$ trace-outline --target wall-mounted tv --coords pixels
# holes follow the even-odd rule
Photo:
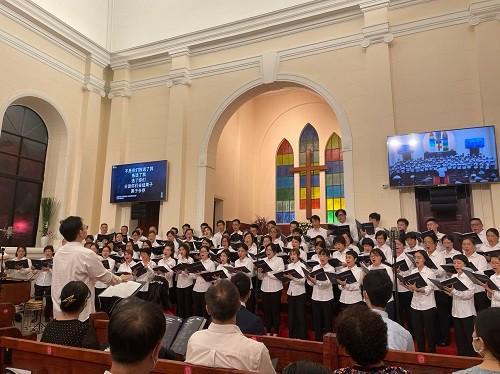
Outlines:
[[[110,203],[136,202],[159,201],[166,200],[167,176],[167,160],[119,165],[112,166]]]
[[[440,130],[430,132],[391,136],[387,139],[390,187],[396,187],[469,184],[478,183],[492,183],[500,181],[496,146],[495,130],[494,126],[485,126],[460,129]]]

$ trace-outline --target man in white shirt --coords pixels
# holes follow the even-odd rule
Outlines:
[[[345,225],[349,225],[350,231],[351,236],[355,244],[359,241],[358,231],[357,228],[356,223],[351,221],[347,219],[347,215],[346,210],[342,209],[337,209],[339,210],[335,211],[335,215],[338,219],[338,223],[333,224],[337,226]]]
[[[207,312],[213,319],[208,329],[199,331],[193,334],[188,343],[185,363],[207,366],[209,367],[228,368],[250,371],[266,374],[274,374],[275,370],[272,365],[268,350],[263,343],[245,337],[236,324],[236,315],[240,307],[239,291],[228,279],[220,279],[207,290],[205,297]]]
[[[318,215],[315,215],[311,216],[310,221],[313,227],[312,228],[308,230],[306,235],[313,239],[320,235],[326,240],[327,240],[328,233],[326,229],[322,228],[320,225],[320,218]]]
[[[60,295],[63,287],[70,281],[81,281],[85,283],[91,291],[91,296],[90,300],[94,300],[95,284],[98,281],[108,285],[114,285],[131,279],[131,275],[122,275],[119,277],[113,274],[107,269],[103,265],[99,256],[91,250],[83,246],[82,242],[87,235],[88,226],[84,225],[80,217],[70,216],[61,222],[59,230],[67,242],[57,251],[53,261],[52,283],[51,294],[53,303],[54,319],[61,315],[60,304]],[[79,320],[83,321],[87,320],[90,314],[95,312],[95,306],[94,302],[88,302],[84,310],[80,313]]]
[[[162,311],[157,305],[140,299],[135,297],[131,297],[120,302],[116,307],[109,322],[108,331],[108,338],[112,361],[112,365],[110,371],[106,371],[105,374],[118,373],[126,374],[149,373],[154,369],[160,351],[162,339],[166,329],[166,322]]]
[[[225,222],[222,220],[218,220],[216,224],[217,231],[213,236],[212,241],[214,245],[215,248],[219,248],[221,244],[222,237],[225,231]]]
[[[388,348],[391,349],[411,352],[415,351],[413,339],[410,332],[397,323],[389,319],[388,315],[385,311],[385,307],[392,295],[393,284],[390,278],[386,272],[371,271],[363,278],[363,296],[368,307],[381,316],[387,327]]]
[[[482,220],[479,218],[475,217],[470,219],[470,223],[471,231],[477,234],[483,244],[488,242],[487,241],[486,234],[486,230],[484,230]],[[476,246],[476,250],[477,249],[482,245],[481,244],[477,245]]]

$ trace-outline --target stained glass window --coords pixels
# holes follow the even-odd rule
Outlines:
[[[34,246],[36,238],[38,218],[44,174],[48,137],[47,129],[43,121],[36,112],[24,106],[12,105],[7,110],[4,116],[0,138],[0,193],[2,197],[2,204],[0,204],[0,228],[13,226],[15,234],[9,243],[13,246],[21,245]]]
[[[326,213],[327,223],[333,223],[337,221],[334,212],[339,209],[345,209],[344,180],[342,150],[341,138],[335,133],[333,133],[327,143],[325,151],[325,162],[328,170],[325,172],[326,190]]]
[[[289,142],[284,138],[278,149],[276,156],[276,223],[288,223],[293,220],[295,220],[294,185],[294,174],[292,170],[294,166],[294,157],[292,148]]]
[[[319,165],[319,140],[317,132],[311,124],[307,124],[302,131],[299,142],[299,162],[300,166],[306,166],[306,160],[307,150],[310,149],[311,153],[311,165]],[[311,203],[312,209],[320,209],[320,177],[319,172],[313,172],[311,180]],[[306,209],[306,186],[307,182],[306,177],[306,173],[302,172],[300,175],[300,209]]]

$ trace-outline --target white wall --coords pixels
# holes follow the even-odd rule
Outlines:
[[[151,42],[169,38],[220,25],[248,18],[308,2],[304,0],[210,0],[150,0],[146,1],[132,0],[113,1],[112,41],[111,50],[116,51]]]
[[[33,0],[33,2],[76,30],[100,45],[101,47],[110,48],[107,44],[108,26],[108,7],[111,0]]]

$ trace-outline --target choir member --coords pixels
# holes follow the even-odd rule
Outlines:
[[[409,226],[409,221],[405,218],[399,218],[397,221],[397,229],[400,233],[405,234],[406,234],[407,231]]]
[[[284,244],[282,240],[281,239],[281,235],[277,227],[272,227],[269,232],[269,236],[271,237],[272,243],[277,245],[281,248],[285,247],[284,246]]]
[[[381,214],[374,212],[369,214],[369,220],[373,225],[375,234],[371,234],[367,234],[367,232],[363,230],[360,230],[361,236],[365,238],[369,238],[375,242],[375,235],[378,231],[385,231],[384,229],[380,227]]]
[[[324,248],[326,251],[326,245],[324,241],[322,241],[318,240],[314,247],[315,251],[315,252],[310,259],[310,261],[320,262],[319,261],[319,254]]]
[[[213,243],[213,231],[211,227],[207,225],[208,226],[205,226],[202,233],[203,233],[203,237],[209,240]]]
[[[163,256],[158,262],[157,267],[162,266],[169,270],[176,265],[176,261],[173,257],[174,243],[170,241],[166,241],[163,250]],[[168,282],[169,288],[169,295],[170,301],[173,305],[174,298],[173,296],[174,294],[173,290],[174,284],[174,278],[173,280],[174,272],[172,271],[167,271],[169,272],[162,274]]]
[[[442,246],[441,239],[443,238],[444,234],[439,232],[439,225],[436,219],[432,218],[430,218],[426,220],[426,229],[433,232],[437,238],[437,246],[438,250],[442,250]]]
[[[315,334],[315,339],[322,342],[324,333],[332,332],[333,300],[334,296],[331,282],[328,278],[323,281],[318,280],[314,277],[307,276],[307,280],[310,285],[313,286],[312,298],[312,305],[313,323]],[[321,268],[326,272],[334,273],[335,269],[328,263],[329,257],[329,251],[323,248],[319,253],[319,264],[313,267],[313,271],[317,270]]]
[[[484,253],[493,251],[497,251],[500,250],[499,236],[499,232],[497,229],[493,228],[489,228],[486,232],[486,239],[480,247],[479,252],[484,252]]]
[[[242,236],[243,234],[243,233],[240,229],[240,227],[241,223],[239,219],[234,219],[232,222],[232,229],[231,238],[233,235],[237,235]]]
[[[178,316],[184,319],[192,316],[192,297],[194,278],[197,277],[192,275],[185,271],[176,271],[177,279],[176,289],[177,311],[177,316]],[[178,264],[183,263],[192,264],[193,260],[189,255],[190,248],[188,244],[182,243],[179,248]]]
[[[45,298],[46,302],[45,309],[45,321],[48,322],[52,313],[51,284],[52,280],[52,266],[47,266],[49,267],[44,267],[39,271],[37,273],[34,284],[34,295],[36,299],[41,299]],[[47,245],[43,250],[44,255],[40,260],[49,260],[53,258],[54,253],[54,249],[52,245]]]
[[[16,250],[14,258],[7,260],[10,261],[16,261],[14,262],[20,261],[27,260],[28,266],[27,268],[21,268],[21,267],[14,269],[7,269],[6,271],[9,276],[13,276],[14,277],[18,276],[22,278],[26,278],[31,272],[32,267],[31,260],[26,257],[27,255],[27,250],[25,246],[18,246]]]
[[[255,242],[255,238],[253,234],[250,232],[246,232],[243,237],[244,241],[248,248],[248,252],[254,255],[257,255],[258,249],[258,248]]]
[[[397,283],[397,288],[399,304],[399,313],[401,325],[405,326],[411,330],[410,308],[412,296],[412,294],[404,285],[398,278]],[[415,268],[412,262],[405,251],[405,241],[401,236],[395,240],[396,254],[397,256],[395,265],[401,261],[404,261],[409,270],[401,270],[398,266],[396,269],[397,273],[404,277],[410,275],[412,270]]]
[[[105,245],[101,250],[101,259],[103,262],[106,261],[108,262],[108,266],[107,268],[112,272],[114,271],[115,265],[115,260],[109,257],[111,252],[109,245]],[[95,284],[95,301],[96,309],[97,311],[101,311],[99,299],[99,297],[98,297],[109,285],[99,281],[98,280]]]
[[[490,278],[493,283],[500,289],[500,254],[494,254],[491,258],[491,267],[495,272]],[[489,298],[491,299],[491,307],[500,308],[500,291],[493,290],[486,284],[482,285],[485,289]]]
[[[461,281],[468,289],[464,291],[460,291],[451,287],[446,287],[446,292],[452,296],[453,302],[452,309],[453,323],[455,331],[458,355],[463,356],[470,356],[474,357],[475,355],[472,345],[471,337],[474,329],[474,320],[476,313],[474,305],[474,285],[467,275],[463,273],[464,267],[468,267],[469,262],[466,256],[462,254],[458,254],[453,257],[453,265],[458,274],[452,275]]]
[[[470,223],[471,231],[477,234],[483,244],[487,242],[486,232],[483,227],[483,224],[481,219],[476,217],[474,217],[470,219]]]
[[[218,253],[220,253],[224,250],[226,250],[230,252],[235,252],[235,248],[234,250],[231,245],[229,236],[225,235],[224,235],[221,240],[221,246],[219,250],[218,249]]]
[[[195,316],[203,316],[208,320],[208,314],[206,310],[205,297],[205,293],[208,289],[210,285],[210,282],[207,282],[200,274],[196,274],[195,283],[193,289],[193,312]],[[200,261],[203,265],[205,269],[205,272],[211,272],[215,271],[216,267],[214,263],[210,258],[209,253],[209,247],[203,246],[200,249]]]
[[[305,280],[302,262],[300,261],[301,251],[297,248],[293,248],[289,250],[290,262],[287,267],[287,270],[295,269],[303,278],[297,279],[290,275],[288,277],[290,281],[287,292],[288,298],[288,322],[289,336],[290,338],[307,339],[307,333],[305,315],[305,305],[306,299]]]
[[[345,267],[346,265],[346,255],[347,251],[346,248],[346,242],[344,238],[345,237],[339,236],[334,239],[333,243],[335,251],[333,253],[331,257],[340,261],[341,265],[339,266]]]
[[[411,313],[413,329],[419,352],[425,352],[426,344],[427,339],[428,352],[434,353],[436,351],[435,328],[436,303],[434,295],[434,288],[429,280],[435,278],[434,272],[425,265],[429,262],[429,255],[424,251],[420,250],[415,253],[415,258],[416,268],[412,270],[412,274],[419,272],[427,285],[419,288],[415,283],[411,284],[406,283],[405,285],[413,294],[411,305]]]
[[[264,273],[262,268],[258,268],[257,271],[258,278],[262,281],[261,288],[266,330],[268,336],[269,335],[278,336],[279,331],[280,319],[281,293],[283,287],[282,282],[273,275],[276,272],[280,272],[284,270],[284,264],[283,259],[276,255],[279,251],[278,245],[272,244],[268,244],[265,249],[267,257],[263,260],[268,264],[272,271]]]
[[[291,249],[297,249],[299,252],[299,256],[301,261],[306,262],[307,260],[307,255],[306,251],[302,249],[301,244],[301,240],[302,240],[300,236],[293,236],[291,242]]]
[[[342,209],[339,209],[335,211],[335,215],[338,220],[338,222],[334,224],[337,225],[349,225],[350,231],[350,235],[352,239],[351,242],[358,242],[359,240],[358,232],[356,223],[347,219],[347,215],[346,210]]]
[[[131,268],[135,263],[133,259],[134,252],[132,248],[133,245],[130,241],[129,244],[128,242],[124,251],[124,261],[119,267],[117,273],[132,273],[132,269]]]
[[[351,250],[347,250],[345,257],[345,266],[339,272],[341,273],[350,270],[353,274],[357,282],[351,283],[347,283],[347,281],[337,280],[338,286],[341,291],[340,300],[340,307],[341,311],[348,306],[359,303],[362,303],[362,299],[361,288],[362,283],[364,274],[362,270],[356,264],[358,256],[356,252]]]
[[[94,243],[94,236],[92,235],[87,235],[85,239],[85,244],[90,243]]]
[[[465,237],[462,242],[462,248],[463,252],[467,257],[468,261],[474,265],[478,273],[483,274],[486,269],[487,271],[487,262],[485,258],[481,255],[476,252],[476,248],[474,242],[471,238]],[[476,310],[478,313],[484,309],[488,308],[490,306],[490,302],[484,290],[484,288],[479,285],[475,285],[474,302]]]
[[[354,244],[354,242],[352,237],[350,233],[343,233],[342,236],[345,240],[346,242],[346,246],[347,250],[350,250],[355,251],[358,255],[360,252],[360,250],[358,246]]]
[[[424,246],[423,248],[418,241],[419,235],[415,232],[409,232],[405,234],[405,239],[407,247],[406,247],[405,251],[408,252],[413,252],[419,250],[424,250]]]
[[[318,236],[322,236],[323,238],[327,238],[328,233],[326,229],[322,228],[320,225],[320,217],[317,215],[312,215],[310,219],[311,225],[312,223],[312,228],[307,231],[306,235],[310,237],[312,239],[316,238]]]
[[[243,273],[248,276],[251,282],[251,293],[249,298],[246,304],[247,309],[251,311],[251,312],[255,312],[255,293],[256,285],[255,278],[254,265],[251,259],[248,255],[248,247],[245,243],[238,244],[238,259],[234,263],[234,267],[239,267],[244,266],[250,271],[247,273]]]
[[[108,235],[108,224],[106,223],[101,223],[100,228],[100,229],[99,233],[95,234],[94,237],[96,241],[98,244],[102,242],[98,240],[98,235]]]
[[[393,263],[393,255],[391,247],[387,244],[387,242],[388,236],[386,232],[382,230],[381,230],[377,232],[376,232],[375,236],[376,244],[376,248],[379,248],[384,254],[386,261],[391,264]]]
[[[434,336],[436,343],[442,346],[447,346],[449,341],[449,333],[451,305],[451,297],[441,290],[435,290],[434,294],[437,310],[437,317],[435,325],[435,331]],[[432,230],[428,233],[424,234],[423,241],[424,247],[429,258],[438,269],[430,269],[434,274],[434,279],[441,281],[445,280],[446,273],[441,266],[445,264],[444,250],[437,250],[440,243],[434,230]],[[433,225],[435,220],[429,221],[429,225]],[[440,237],[443,238],[444,234]]]
[[[120,234],[122,235],[123,241],[124,243],[128,242],[129,239],[128,232],[129,229],[127,225],[122,225],[120,229]]]
[[[116,233],[115,238],[115,242],[118,244],[125,244],[126,242],[124,238],[122,233]]]
[[[221,241],[222,237],[225,232],[225,222],[222,220],[218,220],[216,223],[217,232],[213,235],[213,238],[214,246],[217,248],[221,246]]]
[[[455,249],[454,248],[454,243],[453,238],[449,235],[444,235],[441,241],[443,246],[443,250],[442,254],[444,255],[446,264],[447,263],[452,263],[453,260],[452,260],[454,256],[461,253]]]
[[[230,279],[231,275],[226,267],[228,266],[232,267],[229,261],[229,251],[225,250],[223,250],[219,255],[218,259],[219,263],[216,268],[217,271],[222,270],[225,274],[228,279]]]
[[[386,260],[385,255],[380,248],[374,247],[370,254],[370,258],[371,264],[368,268],[370,271],[375,270],[385,270],[389,276],[392,282],[394,283],[394,276],[392,267],[388,265]],[[395,319],[395,310],[394,299],[392,295],[386,306],[386,311],[390,319],[394,321]]]
[[[154,267],[156,267],[155,263],[151,259],[151,248],[144,246],[140,250],[140,256],[141,262],[147,272],[139,276],[136,280],[138,282],[144,282],[144,285],[139,289],[138,296],[146,300],[148,299],[149,284],[153,279],[155,275],[154,271]]]

